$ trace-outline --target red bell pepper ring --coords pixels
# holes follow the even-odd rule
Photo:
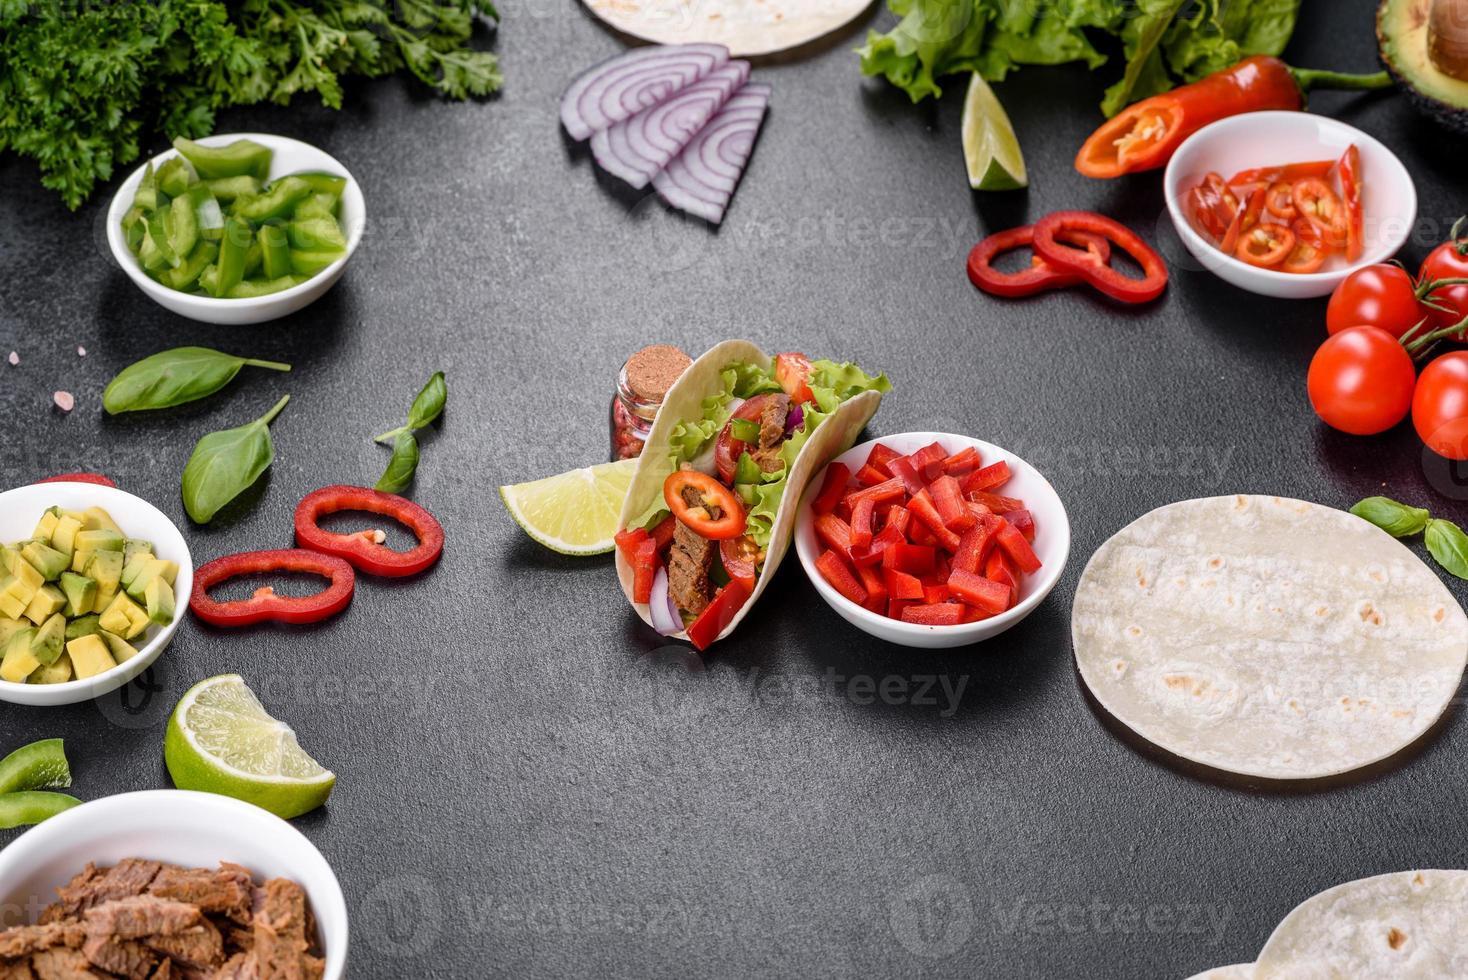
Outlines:
[[[733,621],[739,611],[752,595],[754,581],[746,578],[734,578],[718,592],[705,610],[687,629],[688,640],[700,651],[707,649]]]
[[[293,624],[316,622],[337,615],[350,604],[355,588],[355,573],[351,564],[340,557],[304,549],[279,549],[227,555],[207,563],[195,571],[189,605],[194,614],[203,621],[218,627],[241,627],[269,621]],[[305,597],[277,595],[269,585],[259,589],[248,599],[224,602],[217,601],[208,595],[209,589],[232,578],[273,572],[314,574],[330,580],[326,589]]]
[[[1168,273],[1161,257],[1134,232],[1110,218],[1090,212],[1076,211],[1061,211],[1050,214],[1034,226],[1034,248],[1048,264],[1078,274],[1091,286],[1119,301],[1133,304],[1147,302],[1160,296],[1167,286]],[[1128,253],[1143,271],[1142,279],[1132,279],[1108,265],[1074,259],[1075,250],[1060,244],[1061,237],[1076,230],[1102,236]]]
[[[307,494],[297,506],[294,521],[296,544],[314,551],[343,558],[363,573],[386,577],[404,577],[422,572],[438,561],[444,546],[444,532],[440,523],[426,509],[402,497],[368,488],[333,484]],[[404,553],[384,546],[382,531],[366,531],[349,534],[340,534],[323,530],[318,523],[322,516],[341,511],[362,511],[389,517],[406,526],[418,539],[417,546]]]
[[[1020,248],[1032,246],[1034,226],[1024,226],[992,234],[978,243],[971,251],[967,261],[967,271],[973,285],[984,292],[1007,298],[1023,297],[1046,291],[1079,285],[1083,280],[1074,273],[1063,271],[1036,254],[1029,267],[1014,273],[1000,272],[992,264],[999,256]],[[1106,266],[1110,258],[1110,247],[1103,237],[1068,233],[1059,239],[1075,246],[1076,259]]]
[[[65,482],[75,482],[116,488],[117,484],[106,476],[92,472],[74,472],[49,477],[35,481],[35,484],[41,484]]]

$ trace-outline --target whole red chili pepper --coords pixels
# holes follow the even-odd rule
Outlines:
[[[1364,76],[1292,68],[1273,56],[1254,56],[1202,79],[1132,105],[1101,126],[1082,146],[1074,165],[1085,177],[1110,178],[1164,166],[1183,142],[1206,125],[1226,117],[1259,110],[1302,110],[1305,106],[1305,94],[1315,87],[1360,90],[1384,88],[1393,84],[1386,71]]]
[[[197,617],[215,626],[238,627],[269,621],[297,624],[315,622],[340,613],[351,602],[355,585],[355,574],[350,564],[340,558],[302,549],[282,549],[240,553],[220,557],[195,570],[190,607]],[[258,589],[250,599],[220,602],[207,595],[209,589],[231,578],[271,572],[308,573],[328,578],[330,585],[321,592],[303,597],[277,595],[269,586]]]
[[[302,499],[295,512],[295,533],[298,546],[341,558],[367,574],[388,577],[400,577],[416,574],[432,566],[441,556],[444,543],[444,529],[426,509],[400,496],[362,487],[335,485],[315,490]],[[380,530],[341,534],[326,531],[317,524],[322,516],[341,511],[362,511],[389,517],[409,528],[419,540],[418,545],[405,553],[384,546],[385,535]]]
[[[116,488],[117,484],[109,478],[101,474],[90,472],[76,472],[57,475],[35,481],[36,484],[40,484],[64,482],[77,482]]]

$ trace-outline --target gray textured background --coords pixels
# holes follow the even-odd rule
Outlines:
[[[937,107],[859,77],[851,32],[802,58],[757,67],[776,93],[750,172],[719,235],[606,186],[557,130],[556,99],[574,73],[622,47],[569,0],[527,11],[512,3],[498,42],[509,81],[491,104],[444,104],[394,80],[353,87],[342,113],[309,104],[226,113],[219,129],[275,131],[318,143],[353,169],[369,202],[369,234],[340,285],[304,314],[260,328],[214,328],[174,317],[147,301],[98,248],[108,189],[77,215],[66,212],[28,164],[0,157],[0,353],[19,350],[21,367],[0,366],[4,485],[74,468],[102,469],[185,524],[176,480],[198,434],[254,418],[286,390],[294,400],[274,426],[279,459],[249,504],[188,535],[197,559],[288,543],[294,502],[322,483],[374,481],[387,457],[368,437],[393,425],[432,370],[447,369],[451,396],[443,429],[425,445],[415,496],[447,525],[448,553],[434,574],[398,585],[364,579],[349,612],[321,628],[216,632],[189,619],[144,688],[66,709],[4,708],[4,744],[65,735],[82,798],[168,785],[160,750],[166,712],[194,680],[238,670],[340,781],[328,808],[296,821],[334,863],[352,906],[354,977],[863,975],[1169,977],[1252,957],[1278,919],[1302,898],[1343,880],[1404,867],[1466,865],[1461,719],[1409,763],[1363,784],[1304,794],[1265,794],[1203,782],[1142,755],[1110,733],[1085,703],[1069,656],[1068,611],[1078,571],[1101,540],[1147,509],[1181,498],[1230,491],[1276,492],[1343,506],[1379,488],[1463,521],[1464,481],[1427,462],[1409,427],[1366,441],[1325,431],[1304,399],[1305,365],[1323,334],[1324,303],[1265,301],[1180,267],[1160,303],[1131,312],[1078,292],[1007,304],[978,295],[963,276],[963,257],[979,235],[1064,207],[1098,208],[1133,224],[1180,261],[1155,175],[1100,185],[1069,168],[1075,148],[1095,124],[1102,80],[1079,70],[1026,69],[998,89],[1022,137],[1034,184],[1027,193],[981,198],[967,191],[958,136],[961,85]],[[855,360],[895,380],[873,432],[937,429],[976,434],[1031,458],[1065,496],[1075,525],[1072,563],[1052,597],[1023,626],[979,647],[939,655],[885,646],[846,626],[820,602],[792,558],[752,619],[699,670],[638,623],[614,585],[609,559],[562,559],[527,540],[505,515],[493,488],[603,459],[607,400],[621,360],[642,343],[671,340],[694,352],[729,336]],[[120,366],[163,347],[191,343],[295,362],[295,374],[249,373],[217,399],[164,414],[104,419],[99,392]],[[1463,145],[1418,121],[1400,98],[1321,96],[1314,103],[1397,147],[1417,179],[1430,241],[1461,211]],[[1308,0],[1290,57],[1299,65],[1374,68],[1369,0]],[[55,388],[78,394],[70,417],[48,407]]]

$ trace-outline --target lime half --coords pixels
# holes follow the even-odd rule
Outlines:
[[[301,749],[292,728],[272,717],[238,674],[211,677],[193,686],[178,703],[169,721],[165,738],[165,762],[177,788],[221,794],[250,802],[284,818],[295,817],[325,804],[336,778]]]
[[[582,468],[536,481],[500,487],[500,494],[513,519],[537,542],[557,552],[573,555],[593,555],[612,551],[622,507],[637,467],[636,458]]]
[[[970,185],[973,189],[988,191],[1011,190],[1026,187],[1028,183],[1025,163],[1010,120],[990,87],[978,73],[973,73],[967,93],[962,114],[961,132]]]

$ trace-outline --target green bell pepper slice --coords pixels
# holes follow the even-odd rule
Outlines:
[[[217,298],[223,298],[233,286],[242,281],[246,274],[246,256],[255,239],[254,234],[247,222],[231,215],[226,221],[217,262],[217,273],[213,278],[208,291]]]
[[[80,805],[81,801],[66,794],[41,791],[18,791],[0,795],[0,829],[7,829],[39,823],[68,809]]]
[[[171,212],[171,206],[167,208],[159,208],[151,212],[147,219],[147,242],[152,244],[163,265],[176,268],[182,261],[173,248],[168,234],[167,219]],[[145,266],[152,267],[145,258]]]
[[[30,743],[14,751],[0,761],[0,794],[29,790],[67,787],[71,785],[71,776],[62,738],[53,738]]]
[[[134,197],[134,206],[147,210],[151,210],[157,207],[157,194],[156,175],[150,160],[146,165],[144,173]]]
[[[290,252],[292,270],[297,275],[309,277],[318,273],[342,257],[342,252],[334,251],[303,250],[292,248]]]
[[[175,156],[164,162],[156,172],[157,189],[171,198],[183,195],[196,178],[191,165],[182,156]]]
[[[209,266],[216,261],[220,249],[214,242],[202,241],[196,246],[188,257],[176,268],[164,270],[157,278],[163,284],[173,289],[183,291],[188,290]]]
[[[194,205],[187,193],[172,200],[165,218],[165,226],[170,246],[174,254],[182,260],[192,252],[199,238],[199,229]]]
[[[238,140],[224,146],[208,146],[177,136],[173,141],[173,147],[191,163],[201,178],[210,179],[250,176],[263,180],[267,178],[273,154],[269,148],[247,139]]]
[[[216,242],[223,236],[224,212],[206,184],[200,183],[190,187],[187,197],[193,207],[200,237],[207,240]]]
[[[229,298],[250,298],[267,295],[288,289],[305,282],[305,278],[289,275],[268,279],[246,279],[232,287],[227,294]]]
[[[287,230],[282,224],[268,223],[258,229],[258,241],[262,254],[262,265],[265,277],[272,280],[291,275],[292,269],[290,255],[290,239]]]
[[[297,218],[288,225],[290,247],[303,251],[341,252],[346,250],[346,239],[336,221],[328,215],[319,217]]]
[[[289,217],[297,203],[312,193],[311,185],[301,178],[288,176],[271,183],[260,195],[242,201],[236,200],[235,212],[240,218],[256,224],[276,219]]]
[[[334,201],[339,200],[346,186],[347,181],[345,177],[320,171],[308,171],[291,175],[303,180],[311,185],[313,192],[330,196]]]
[[[216,199],[225,203],[231,203],[242,197],[258,195],[262,188],[262,182],[253,176],[246,175],[227,178],[210,179],[203,182]]]
[[[132,253],[137,255],[146,234],[145,217],[144,209],[135,204],[127,211],[122,219],[121,224],[127,246]]]

